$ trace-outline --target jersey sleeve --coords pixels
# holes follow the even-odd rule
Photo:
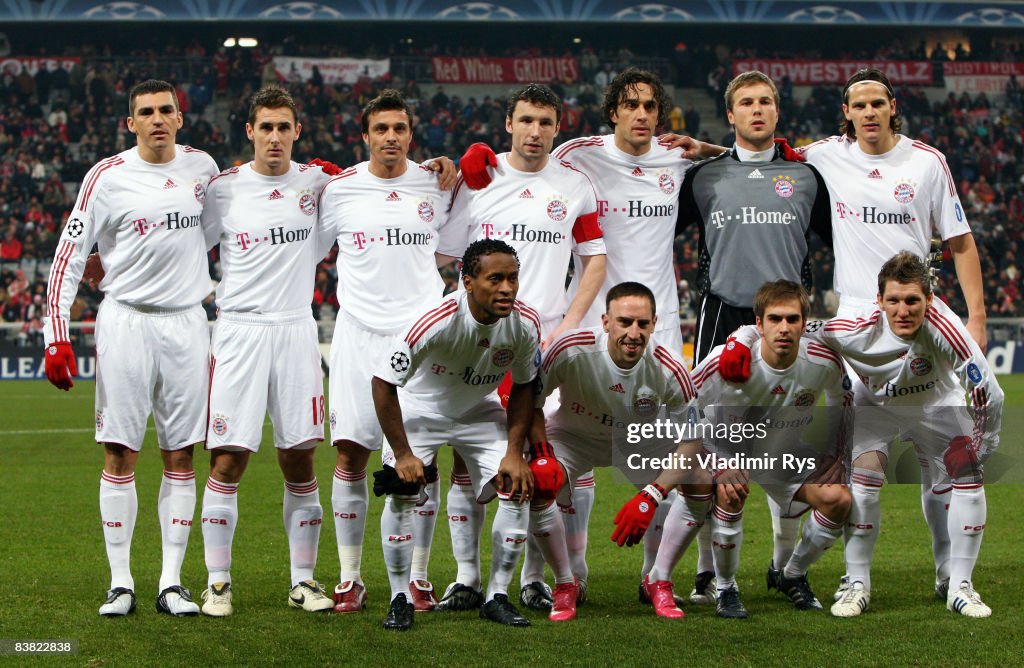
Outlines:
[[[846,463],[848,470],[851,461],[852,451],[852,441],[854,418],[854,394],[852,388],[852,383],[845,370],[837,368],[830,370],[829,378],[825,388],[825,403],[828,414],[828,441],[829,453],[836,459]]]
[[[516,352],[511,370],[512,381],[516,384],[524,384],[532,382],[537,375],[541,362],[540,339],[540,318],[536,311],[521,302],[516,302],[515,310],[520,314],[522,328],[518,339]]]
[[[223,183],[214,178],[207,186],[201,219],[201,223],[205,241],[207,251],[220,243],[223,230],[223,203],[220,196],[222,189]]]
[[[1002,410],[1004,394],[985,356],[957,316],[946,307],[933,304],[926,312],[926,324],[922,328],[935,350],[948,361],[960,384],[970,396],[973,416],[973,428],[972,441],[980,461],[984,461],[999,445]]]
[[[681,359],[662,346],[657,346],[653,353],[667,381],[667,390],[663,400],[671,415],[677,415],[697,399],[697,393],[694,384]]]
[[[109,222],[110,216],[105,202],[103,173],[106,161],[93,166],[84,180],[74,207],[60,235],[48,281],[47,294],[48,313],[44,320],[44,341],[47,346],[53,343],[70,341],[68,327],[71,306],[77,294],[88,255]]]
[[[812,206],[809,228],[818,235],[829,248],[833,248],[832,223],[832,206],[827,186],[821,174],[812,165],[807,165],[814,176],[817,186],[816,196]]]
[[[439,334],[443,332],[446,325],[459,309],[455,300],[448,299],[424,314],[412,324],[403,337],[386,356],[378,360],[374,376],[393,385],[404,387],[429,356]]]
[[[956,190],[954,181],[945,158],[938,150],[916,142],[914,146],[932,154],[934,159],[929,175],[928,191],[931,195],[930,202],[930,213],[933,230],[944,240],[970,233],[970,228]]]
[[[683,180],[679,198],[679,204],[675,232],[676,236],[684,232],[688,227],[699,219],[699,212],[694,195],[694,181],[697,171],[697,166],[692,166],[685,174]]]
[[[454,188],[447,220],[439,239],[437,253],[458,258],[462,257],[470,241],[470,228],[472,221],[469,209],[471,198],[471,192],[460,175]]]

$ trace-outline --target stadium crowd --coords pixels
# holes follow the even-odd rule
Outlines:
[[[248,159],[243,123],[250,95],[262,84],[277,79],[269,60],[276,54],[319,56],[401,56],[426,60],[431,55],[480,55],[436,46],[399,47],[388,54],[370,52],[353,54],[338,46],[311,45],[287,38],[277,48],[234,49],[208,48],[197,39],[185,45],[112,54],[109,47],[80,47],[80,62],[70,69],[0,74],[0,296],[2,320],[25,325],[14,337],[19,344],[39,346],[46,277],[60,229],[74,203],[74,190],[90,165],[133,144],[125,125],[126,94],[133,84],[156,75],[176,82],[180,107],[188,119],[177,141],[207,150],[222,168]],[[1024,232],[1024,111],[1020,83],[1012,77],[1004,98],[996,104],[983,93],[954,95],[932,103],[919,88],[905,87],[897,91],[906,134],[920,138],[945,153],[981,252],[987,308],[991,317],[1024,316],[1019,250]],[[345,166],[366,160],[357,111],[383,88],[398,85],[416,111],[412,159],[419,161],[441,154],[456,158],[473,142],[485,142],[498,152],[507,146],[504,100],[489,96],[462,98],[431,82],[388,76],[376,81],[365,77],[353,85],[328,85],[316,74],[311,81],[290,83],[304,129],[294,157],[302,162],[317,157]],[[606,133],[600,106],[601,83],[633,57],[626,49],[593,50],[585,46],[576,53],[581,67],[581,83],[554,86],[566,105],[557,145],[574,137]],[[841,104],[838,86],[817,86],[800,100],[786,79],[778,82],[782,101],[779,131],[796,147],[836,132]],[[663,69],[674,71],[677,85],[705,85],[718,101],[720,90],[731,77],[730,58],[794,56],[786,52],[678,44],[663,58]],[[960,45],[948,49],[895,42],[870,53],[800,51],[800,57],[874,57],[892,59],[971,60],[972,54]],[[675,240],[682,316],[694,316],[697,242],[695,233]],[[831,293],[833,257],[828,249],[816,248],[813,253],[816,292],[812,295],[815,315],[831,314],[835,305]],[[332,255],[318,268],[313,305],[318,317],[336,310],[336,271]],[[676,99],[665,129],[729,145],[732,137],[711,137],[699,132],[700,117],[684,99]],[[965,312],[948,254],[940,280],[955,312]],[[84,287],[76,303],[74,320],[92,320],[101,293]],[[985,60],[1024,61],[1024,47],[998,45]],[[217,118],[212,107],[219,98],[227,118]],[[215,256],[210,259],[215,279],[218,271]],[[454,287],[455,273],[445,278]]]

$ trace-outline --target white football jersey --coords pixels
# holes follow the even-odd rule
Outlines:
[[[622,369],[613,362],[608,349],[608,334],[599,328],[569,330],[547,348],[541,367],[541,392],[537,402],[538,407],[543,406],[545,400],[555,389],[559,389],[559,403],[556,409],[546,417],[546,427],[549,438],[556,441],[563,434],[592,442],[594,447],[606,450],[612,447],[615,429],[624,429],[631,423],[650,418],[663,406],[667,406],[673,415],[695,404],[696,392],[684,364],[678,355],[661,346],[652,338],[638,363],[632,369]]]
[[[834,136],[798,149],[822,175],[828,187],[832,202],[833,246],[836,259],[834,286],[840,296],[872,301],[877,295],[876,277],[882,265],[899,251],[908,250],[921,257],[929,255],[931,237],[936,234],[944,240],[971,232],[944,155],[934,147],[898,134],[896,146],[885,154],[876,156],[864,153],[854,140],[841,136]]]
[[[317,203],[320,192],[330,178],[319,167],[292,163],[288,172],[280,176],[268,176],[258,173],[251,162],[222,172],[210,182],[202,220],[208,245],[220,244],[220,261],[223,275],[217,289],[217,305],[222,311],[261,314],[280,314],[310,307],[314,289],[316,265],[324,256],[331,245],[320,232]]]
[[[125,303],[156,308],[178,309],[198,304],[210,291],[209,274],[200,219],[208,181],[219,172],[213,160],[206,152],[176,144],[174,158],[168,163],[154,164],[143,161],[135,147],[98,163],[88,172],[79,191],[75,206],[60,236],[49,278],[44,336],[47,345],[55,341],[68,341],[67,321],[88,256],[94,245],[98,245],[105,276],[99,287],[107,296]]]
[[[937,297],[926,312],[925,322],[912,339],[903,339],[893,333],[883,312],[876,308],[863,311],[857,317],[808,322],[805,336],[820,341],[840,354],[857,375],[853,380],[856,406],[929,407],[961,407],[966,405],[965,391],[970,394],[975,424],[975,438],[981,442],[986,453],[998,446],[1002,405],[1004,395],[985,357],[958,317]],[[756,345],[758,334],[755,327],[747,326],[737,330],[736,338],[745,345]]]
[[[453,232],[447,223],[448,194],[441,190],[435,173],[411,161],[403,175],[390,179],[382,179],[370,174],[368,161],[346,169],[327,184],[321,198],[321,218],[325,231],[338,241],[338,299],[342,313],[354,319],[364,328],[380,334],[394,334],[402,331],[425,307],[440,302],[445,286],[437,270],[435,254]],[[462,257],[463,246],[455,255]]]
[[[537,310],[545,322],[562,317],[568,305],[565,284],[571,254],[585,256],[606,254],[598,222],[597,199],[592,183],[584,174],[552,157],[543,169],[535,173],[517,171],[508,162],[508,152],[497,155],[504,173],[484,189],[473,191],[460,179],[455,188],[451,211],[451,224],[463,234],[457,244],[442,245],[440,253],[460,257],[470,242],[486,238],[498,238],[516,249],[520,261],[519,296]]]
[[[435,308],[425,313],[409,327],[404,338],[387,359],[382,359],[375,376],[405,389],[399,394],[403,404],[410,403],[419,411],[456,419],[471,412],[495,391],[509,371],[515,384],[529,383],[535,378],[540,360],[540,323],[538,314],[526,304],[516,300],[511,314],[490,325],[481,324],[471,313],[467,304],[467,293],[463,292],[445,299]]]
[[[766,427],[766,438],[753,442],[758,452],[763,448],[780,452],[791,451],[799,444],[804,431],[820,413],[814,410],[823,395],[827,407],[848,407],[853,405],[852,385],[844,370],[840,356],[822,343],[803,337],[800,341],[800,348],[794,364],[783,370],[772,368],[763,358],[759,339],[751,349],[750,379],[742,384],[725,381],[719,373],[719,359],[725,346],[716,346],[692,372],[700,406],[711,424],[751,424],[760,411],[772,421]],[[848,424],[843,422],[844,414],[828,411],[829,425],[826,444],[833,455],[848,454]],[[762,410],[750,412],[751,408]]]
[[[587,327],[599,326],[605,309],[605,296],[610,288],[625,281],[637,281],[652,289],[656,299],[658,319],[667,326],[677,326],[679,303],[673,260],[673,248],[680,190],[685,171],[693,162],[682,157],[681,151],[667,149],[654,141],[646,154],[638,156],[628,154],[615,147],[614,135],[576,138],[559,146],[553,153],[554,157],[569,163],[589,176],[599,196],[598,205],[599,221],[607,249],[606,272],[604,283],[581,324]],[[569,299],[575,295],[579,286],[578,271],[569,285]]]

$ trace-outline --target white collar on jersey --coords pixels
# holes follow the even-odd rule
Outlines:
[[[775,152],[774,143],[771,148],[763,151],[751,151],[743,148],[737,145],[734,145],[735,154],[740,162],[768,162],[773,159]]]

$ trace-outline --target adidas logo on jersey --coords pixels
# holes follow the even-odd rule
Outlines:
[[[772,395],[783,395],[787,393],[781,384],[774,386],[771,392]]]
[[[283,199],[283,195],[276,189],[269,195],[268,199],[271,200],[276,200]]]
[[[391,202],[396,201],[401,201],[401,198],[396,191],[392,191],[387,197],[385,201]]]
[[[532,198],[534,197],[528,188],[521,192],[523,193],[520,193],[519,198],[528,199],[528,198]]]
[[[635,177],[640,177],[644,176],[644,173],[641,168],[637,167],[630,173]]]
[[[878,169],[873,169],[867,176],[868,178],[873,179],[881,179],[883,178]]]
[[[618,383],[614,385],[609,387],[610,390],[614,392],[621,393],[625,393],[625,391],[621,383]]]
[[[480,340],[478,344],[478,347],[486,348],[490,348],[490,343],[488,338],[483,338],[485,339]]]
[[[177,188],[177,184],[171,179],[168,179],[164,185],[163,189]]]
[[[760,169],[756,169],[749,173],[747,179],[762,179],[764,178],[763,174],[758,170]]]

